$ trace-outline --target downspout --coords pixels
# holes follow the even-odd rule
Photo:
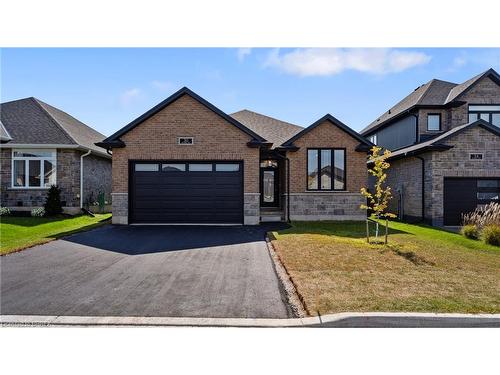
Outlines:
[[[419,156],[415,156],[415,158],[421,160],[421,173],[422,177],[421,190],[421,211],[422,221],[425,221],[425,159]]]
[[[290,162],[289,158],[285,156],[286,163],[287,167],[287,209],[287,223],[289,223],[291,222],[290,217]]]
[[[287,222],[289,223],[291,222],[290,217],[290,161],[288,157],[287,156],[283,156],[278,153],[275,154],[280,158],[285,160],[286,166],[286,176],[287,182],[286,180],[287,188]]]
[[[421,161],[421,173],[422,177],[421,188],[421,213],[422,221],[425,221],[425,159],[419,156],[414,156]],[[417,114],[409,113],[411,116],[415,117],[416,123],[416,139],[415,143],[419,143],[419,117]]]
[[[83,158],[91,154],[91,150],[90,150],[86,153],[81,155],[80,160],[80,207],[82,210],[83,206]]]

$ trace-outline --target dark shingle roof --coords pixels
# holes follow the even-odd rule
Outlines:
[[[454,83],[434,79],[420,86],[402,100],[396,104],[388,111],[382,114],[378,119],[374,121],[360,132],[362,134],[366,134],[390,120],[417,105],[440,105],[444,104],[451,89],[457,85]]]
[[[446,103],[449,103],[456,99],[463,93],[473,86],[477,82],[481,79],[486,76],[490,77],[500,84],[500,77],[494,69],[490,69],[458,85],[451,89],[447,98]]]
[[[489,131],[498,136],[500,136],[500,128],[490,124],[483,120],[477,120],[472,122],[459,126],[453,128],[448,131],[441,134],[427,141],[407,147],[398,150],[391,153],[391,159],[405,156],[410,155],[418,154],[420,152],[424,152],[427,150],[432,149],[432,147],[444,149],[450,148],[450,146],[447,146],[441,143],[450,137],[459,133],[465,130],[470,127],[478,126],[483,128]]]
[[[0,142],[5,143],[3,142],[8,142],[12,139],[10,135],[3,125],[1,121],[0,122]]]
[[[15,144],[51,144],[74,145],[80,146],[103,154],[105,151],[93,143],[101,141],[106,137],[104,135],[89,127],[68,114],[54,107],[35,98],[31,97],[0,104],[0,116],[2,123],[12,138],[10,143]]]
[[[483,77],[488,76],[500,84],[500,77],[494,69],[490,69],[460,84],[434,79],[421,86],[398,103],[361,131],[361,134],[365,135],[380,127],[415,106],[445,106],[457,100],[459,96],[469,89]]]
[[[273,148],[277,147],[304,129],[303,127],[286,122],[264,115],[254,112],[245,109],[229,115],[268,141],[273,143]]]

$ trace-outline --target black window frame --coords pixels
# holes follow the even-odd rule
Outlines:
[[[306,191],[317,192],[323,192],[346,191],[347,189],[347,153],[346,148],[333,148],[315,147],[311,147],[306,149]],[[330,178],[331,180],[330,189],[321,189],[321,151],[328,150],[331,152],[331,167],[332,169]],[[309,161],[309,151],[318,151],[318,163],[317,167],[318,173],[318,189],[313,189],[309,188],[308,183],[308,179],[309,175],[308,171]],[[335,151],[343,151],[344,157],[343,169],[344,173],[344,185],[342,189],[336,189],[334,181],[335,155]]]
[[[483,114],[488,114],[488,123],[493,125],[493,114],[500,114],[500,110],[496,111],[487,110],[483,111],[479,110],[472,110],[471,112],[470,107],[473,106],[477,107],[486,106],[500,106],[500,104],[478,104],[470,103],[469,102],[467,110],[468,108],[467,120],[469,123],[469,116],[472,114],[477,114],[477,120],[474,121],[476,121],[480,119],[480,115]]]
[[[440,113],[427,113],[427,131],[430,132],[437,132],[442,131],[442,114]],[[429,116],[438,116],[439,120],[439,127],[437,130],[433,129],[429,129]]]

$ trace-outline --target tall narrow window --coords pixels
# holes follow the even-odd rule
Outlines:
[[[328,150],[321,150],[321,158],[320,181],[320,190],[331,190],[332,172],[332,167],[331,158],[332,160],[331,150],[327,149]]]
[[[308,150],[308,168],[307,175],[308,179],[307,180],[307,188],[311,190],[315,190],[318,189],[318,164],[319,160],[318,155],[318,150]]]
[[[334,190],[344,190],[345,188],[345,150],[334,150],[335,155],[334,158],[335,162],[334,169]]]
[[[331,191],[334,190],[345,190],[345,176],[346,172],[345,163],[345,149],[309,149],[307,153],[307,190]]]
[[[427,119],[427,130],[430,131],[440,131],[441,129],[441,115],[439,114],[428,114]]]

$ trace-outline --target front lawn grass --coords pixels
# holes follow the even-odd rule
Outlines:
[[[84,215],[74,216],[61,215],[54,217],[44,217],[40,218],[34,217],[20,217],[8,216],[0,218],[0,255],[4,255],[13,252],[18,251],[36,245],[45,243],[61,237],[66,236],[79,231],[91,229],[97,226],[108,223],[112,214],[98,214],[93,217]]]
[[[484,313],[500,313],[500,248],[465,238],[458,234],[422,225],[413,225],[397,222],[390,222],[389,242],[388,246],[366,243],[365,222],[294,222],[291,228],[273,233],[271,237],[274,246],[304,301],[311,315],[341,312],[389,311]]]

